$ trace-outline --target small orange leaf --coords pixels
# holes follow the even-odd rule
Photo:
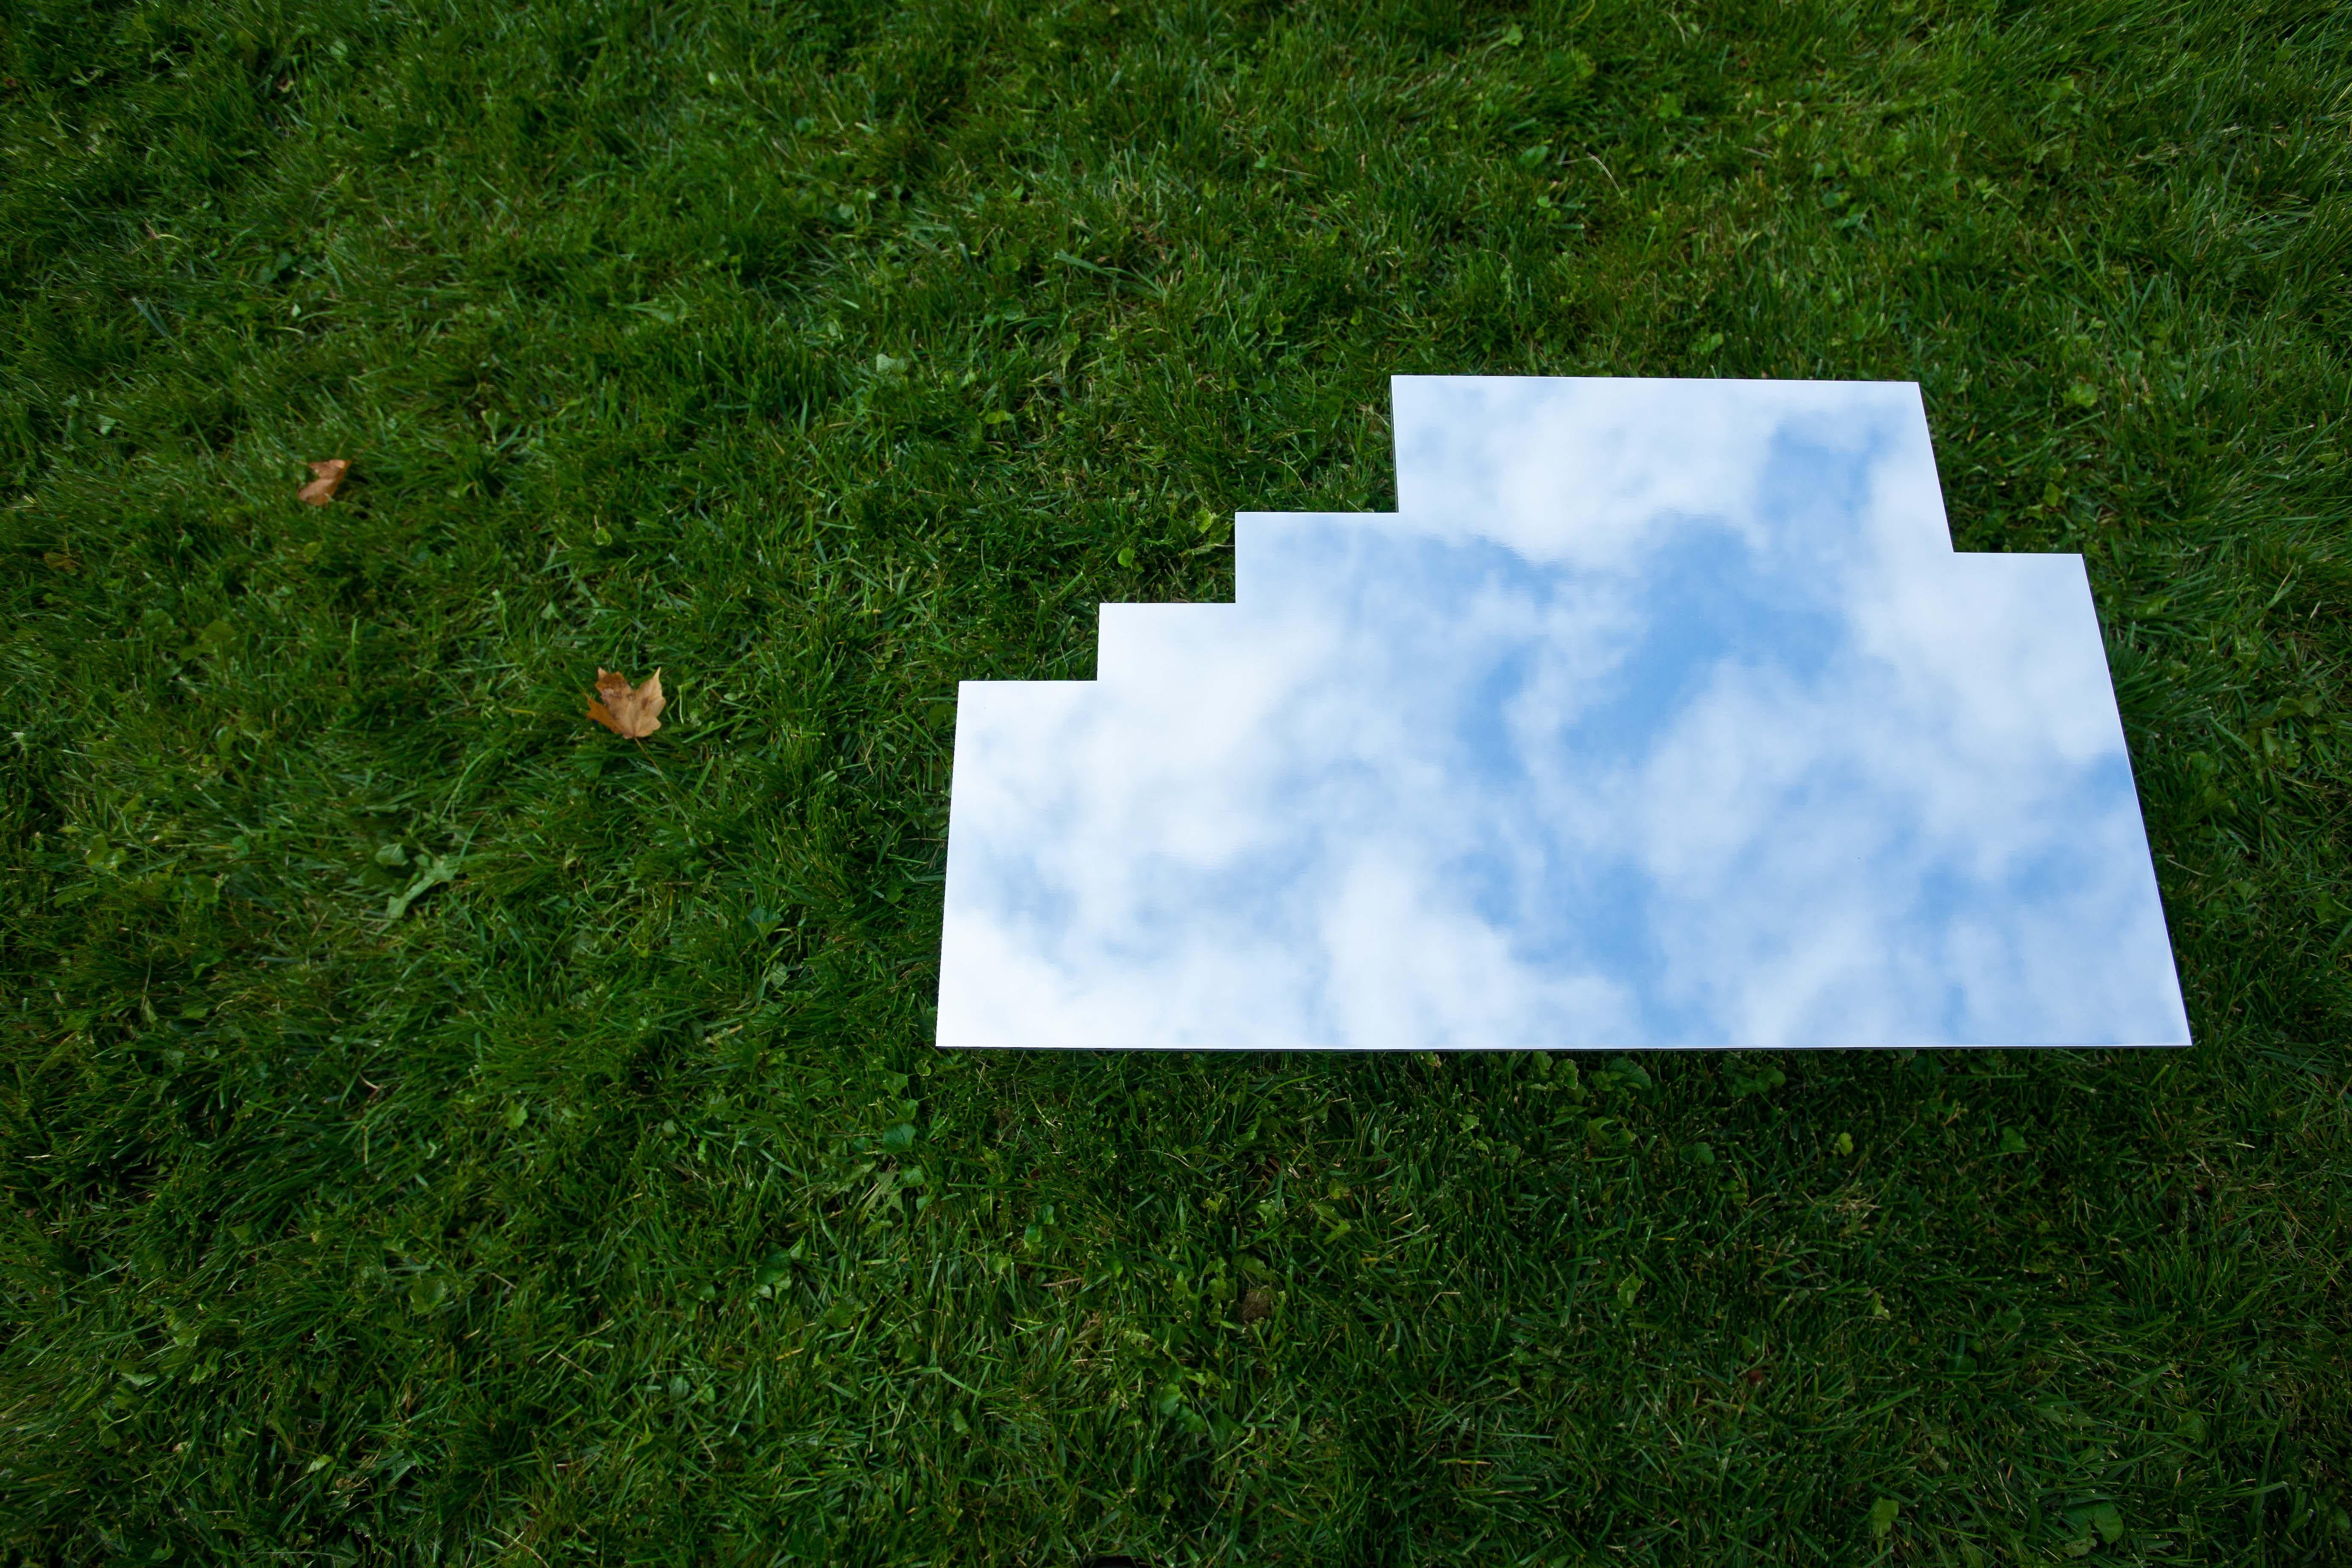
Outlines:
[[[315,506],[324,506],[331,500],[350,467],[349,459],[331,458],[327,460],[312,462],[308,465],[315,478],[297,493],[300,500]]]
[[[641,739],[661,727],[658,717],[667,705],[658,668],[643,685],[633,689],[625,676],[599,668],[595,696],[601,700],[590,701],[586,716],[627,739]]]

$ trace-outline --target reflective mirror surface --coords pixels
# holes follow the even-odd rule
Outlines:
[[[1953,553],[1919,397],[1909,384],[1399,377],[1397,514],[1240,516],[1233,605],[1104,605],[1096,682],[965,682],[960,698],[937,1039],[945,1047],[1415,1049],[2168,1045],[2189,1035],[2094,608],[2079,557]]]

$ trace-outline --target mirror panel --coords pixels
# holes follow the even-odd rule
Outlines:
[[[1240,516],[1234,605],[1104,606],[1095,682],[965,682],[960,696],[938,1035],[942,1047],[1218,1049],[1719,1048],[2186,1044],[2189,1034],[2089,589],[2079,556],[1959,555],[1950,550],[1923,410],[1909,384],[1399,378],[1399,512]]]

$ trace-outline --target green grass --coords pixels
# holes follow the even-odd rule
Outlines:
[[[28,1563],[2319,1563],[2352,1555],[2352,900],[2345,665],[2352,650],[2352,11],[2323,3],[1813,5],[1069,5],[17,0],[0,13],[0,626],[8,738],[0,748],[0,1557]],[[1916,378],[1923,384],[1960,546],[2088,557],[2200,1045],[2187,1052],[1647,1058],[940,1058],[929,1044],[956,679],[1087,675],[1096,602],[1227,595],[1232,510],[1379,507],[1391,493],[1384,378],[1395,371]],[[598,664],[668,681],[668,725],[638,747],[581,717]],[[297,505],[305,458],[354,460],[335,505]],[[385,917],[435,856],[457,873]]]

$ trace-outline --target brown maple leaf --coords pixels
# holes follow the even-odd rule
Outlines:
[[[590,701],[586,716],[627,739],[641,739],[661,727],[658,716],[667,705],[658,668],[643,685],[633,689],[625,676],[599,668],[595,700]]]
[[[315,477],[298,492],[298,499],[313,506],[324,506],[331,500],[351,465],[348,459],[331,458],[307,464]]]

